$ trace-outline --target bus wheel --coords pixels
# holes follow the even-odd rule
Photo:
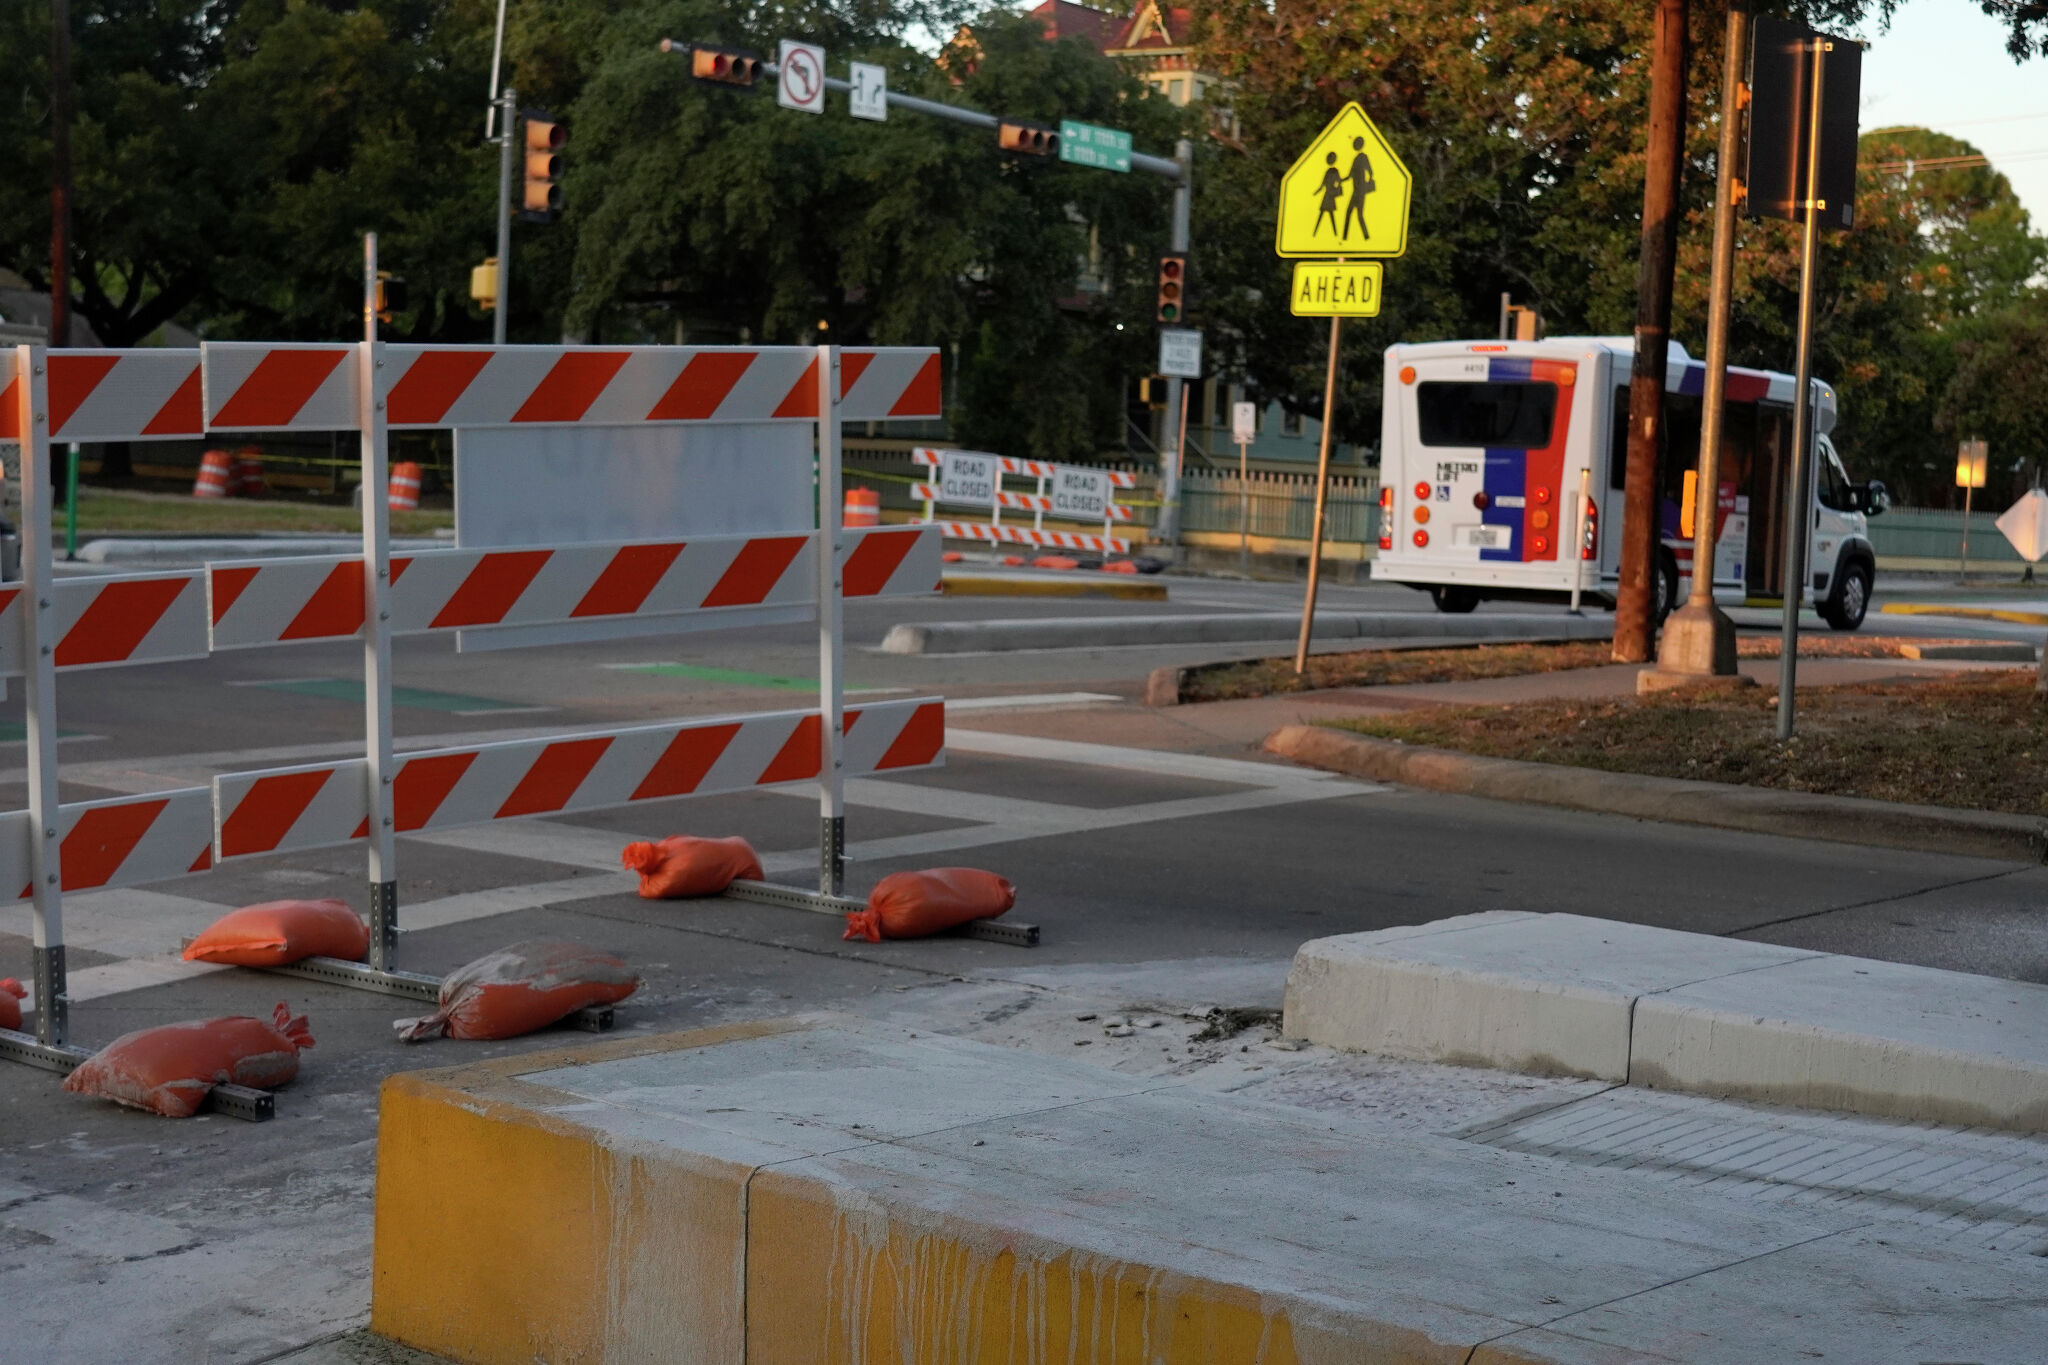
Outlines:
[[[1448,614],[1461,614],[1473,612],[1480,600],[1478,594],[1470,588],[1453,585],[1434,585],[1429,589],[1432,600],[1439,611]]]
[[[1869,568],[1860,561],[1851,561],[1842,571],[1833,591],[1820,608],[1820,614],[1832,628],[1841,631],[1856,631],[1864,620],[1870,600],[1871,576]]]
[[[1652,609],[1653,621],[1659,628],[1676,605],[1679,587],[1678,571],[1675,557],[1670,548],[1659,546],[1656,558],[1656,570],[1652,585],[1653,596]]]

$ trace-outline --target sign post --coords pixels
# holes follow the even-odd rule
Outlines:
[[[1394,150],[1356,102],[1348,102],[1282,176],[1274,247],[1280,257],[1337,257],[1332,261],[1298,263],[1289,303],[1296,315],[1331,316],[1324,408],[1305,600],[1295,662],[1297,674],[1304,673],[1318,593],[1342,317],[1378,315],[1382,267],[1376,260],[1351,261],[1344,258],[1400,257],[1405,251],[1413,179]]]
[[[1248,463],[1248,447],[1256,434],[1257,406],[1250,402],[1238,402],[1233,405],[1232,416],[1233,438],[1240,450],[1240,570],[1249,576],[1248,544],[1249,510]]]
[[[1965,490],[1965,516],[1963,524],[1959,568],[1959,579],[1966,583],[1968,540],[1974,490],[1985,486],[1988,460],[1987,443],[1981,439],[1971,439],[1959,443],[1955,479],[1957,485]]]

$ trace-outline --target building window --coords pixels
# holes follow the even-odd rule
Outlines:
[[[1181,105],[1187,102],[1186,82],[1184,78],[1171,78],[1167,83],[1167,91],[1169,99],[1174,105]]]
[[[1281,432],[1283,436],[1299,438],[1303,435],[1303,418],[1299,413],[1283,408],[1281,426]]]

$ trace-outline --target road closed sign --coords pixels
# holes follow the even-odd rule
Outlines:
[[[1063,466],[1057,466],[1051,482],[1052,513],[1059,517],[1091,521],[1108,519],[1112,493],[1108,472],[1104,470]]]
[[[995,455],[956,451],[941,452],[939,490],[941,502],[989,507],[995,506],[1000,476],[1000,457]]]

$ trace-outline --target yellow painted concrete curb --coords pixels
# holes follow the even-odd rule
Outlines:
[[[1160,601],[1169,598],[1166,584],[1155,579],[1135,578],[1075,571],[1073,577],[1039,579],[1022,577],[947,575],[942,579],[941,593],[948,596],[1099,598],[1126,600]]]
[[[1881,606],[1880,611],[1887,614],[1948,616],[2002,621],[2027,625],[2048,626],[2048,612],[2024,612],[2001,609],[1917,603],[1889,603]]]

